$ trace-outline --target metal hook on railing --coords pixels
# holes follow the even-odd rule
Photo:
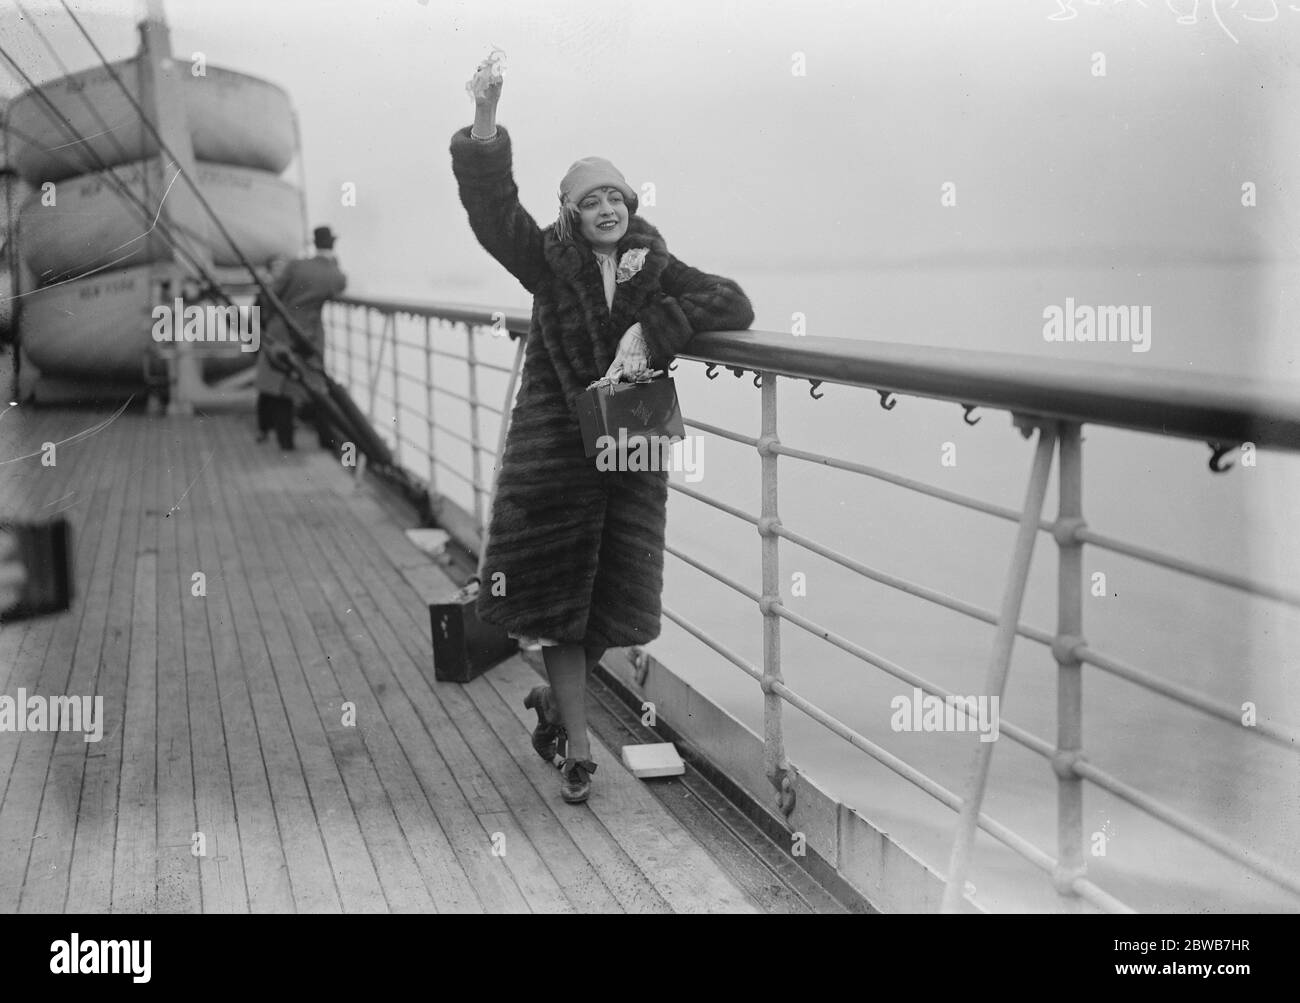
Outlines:
[[[810,380],[810,396],[814,399],[820,400],[825,396],[824,392],[818,392],[818,388],[820,387],[823,381],[821,380]]]
[[[736,378],[742,378],[745,372],[744,367],[739,367],[729,366],[728,368]]]
[[[962,404],[964,411],[963,419],[965,423],[972,426],[978,424],[981,418],[977,417],[972,420],[971,416],[971,412],[975,410],[978,405],[968,404]]]
[[[1226,454],[1237,448],[1235,444],[1225,444],[1211,441],[1207,443],[1213,452],[1209,461],[1209,469],[1215,473],[1227,472],[1232,466],[1231,460],[1225,463],[1223,461]]]
[[[893,409],[896,405],[897,401],[892,392],[888,391],[878,390],[880,397],[880,404],[882,408],[888,411]]]
[[[756,372],[753,381],[753,386],[761,388],[762,384],[762,372]]]
[[[718,364],[712,363],[707,365],[705,374],[708,379],[716,379],[718,374],[717,375],[716,369]]]

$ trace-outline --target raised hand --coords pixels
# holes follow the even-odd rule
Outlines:
[[[503,81],[503,70],[502,61],[505,55],[502,50],[494,48],[488,57],[478,65],[471,79],[466,83],[466,90],[473,98],[477,108],[486,108],[494,111],[500,98]]]

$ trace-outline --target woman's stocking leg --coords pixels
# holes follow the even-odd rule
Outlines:
[[[542,652],[553,695],[568,736],[568,757],[587,760],[591,758],[587,730],[586,701],[586,653],[580,644],[562,644],[543,647]]]

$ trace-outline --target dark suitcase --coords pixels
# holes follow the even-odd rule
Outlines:
[[[441,602],[430,604],[434,672],[436,681],[465,683],[514,654],[518,649],[518,642],[497,625],[485,623],[479,619],[476,611],[477,587],[472,582]]]

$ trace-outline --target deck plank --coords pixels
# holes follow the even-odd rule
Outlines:
[[[464,869],[460,865],[407,757],[407,743],[398,735],[419,736],[422,730],[390,673],[381,671],[385,661],[375,641],[353,607],[363,589],[319,534],[295,522],[291,529],[297,544],[297,552],[306,560],[314,582],[331,610],[330,617],[312,616],[319,635],[329,639],[333,653],[331,661],[341,687],[356,706],[356,730],[377,771],[377,779],[387,793],[409,855],[427,884],[434,908],[449,912],[481,911],[482,906]]]
[[[521,842],[506,831],[507,845],[517,844],[515,853],[502,859],[492,855],[492,836],[499,828],[504,802],[480,770],[471,775],[466,765],[474,759],[436,700],[430,699],[424,679],[410,666],[403,679],[397,672],[407,659],[378,612],[371,579],[363,576],[351,602],[359,625],[348,636],[363,639],[368,631],[376,650],[361,649],[361,663],[382,708],[401,729],[403,743],[412,766],[484,908],[494,912],[525,912],[546,902],[528,898],[520,881],[528,882]],[[358,537],[355,524],[330,534],[331,544],[347,548]],[[337,473],[330,464],[323,473],[316,457],[317,478],[333,478]],[[317,508],[317,518],[327,516],[327,509]]]
[[[256,477],[256,457],[246,457],[246,465],[225,464],[226,475],[215,479],[214,501],[221,503],[219,519],[225,550],[233,633],[239,648],[257,741],[285,860],[285,871],[296,912],[338,913],[342,908],[323,834],[272,665],[277,657],[283,658],[278,635],[273,645],[263,629],[263,618],[272,616],[264,593],[254,594],[252,582],[264,574],[264,558],[250,545],[243,527],[248,518],[257,516],[257,498],[250,495],[247,485],[234,483]]]
[[[183,488],[168,514],[176,522],[180,579],[184,587],[196,573],[204,575],[202,595],[194,597],[192,588],[186,590],[181,603],[186,682],[192,749],[195,765],[195,805],[196,831],[204,838],[203,853],[197,858],[204,913],[247,913],[248,901],[231,774],[217,676],[216,647],[209,619],[209,608],[225,590],[220,568],[202,561],[198,552],[196,524],[210,522],[214,511],[209,484],[205,479],[216,459],[220,436],[204,416],[172,418],[180,449]]]
[[[557,812],[556,819],[571,839],[575,847],[587,860],[625,912],[658,914],[672,912],[668,904],[599,820],[589,812],[567,811]],[[560,783],[559,771],[538,757],[529,743],[530,730],[517,719],[485,677],[480,677],[465,686],[465,691],[489,724],[503,746],[529,780],[536,796],[554,800]]]
[[[145,457],[140,474],[142,497],[139,514],[140,524],[135,554],[135,574],[131,602],[131,636],[126,658],[126,690],[122,718],[121,769],[117,794],[117,824],[113,857],[110,908],[113,912],[148,913],[156,909],[158,884],[157,707],[159,596],[158,544],[161,520],[157,507],[164,467],[159,458],[160,421],[146,421],[138,431]]]
[[[305,500],[304,485],[300,482],[281,490],[261,490],[254,500],[246,497],[245,533],[264,560],[262,569],[251,573],[259,606],[272,614],[262,623],[269,636],[275,635],[286,657],[273,659],[272,667],[284,699],[297,750],[305,772],[345,912],[380,912],[388,910],[383,888],[349,789],[348,761],[359,754],[355,739],[340,726],[335,737],[333,720],[328,729],[322,720],[320,706],[327,703],[337,708],[343,701],[298,595],[297,583],[311,579],[298,554],[280,550],[280,542]],[[265,470],[257,469],[258,477],[242,483],[266,484]],[[282,462],[296,466],[299,457],[287,454]],[[277,533],[267,529],[270,522],[276,523]]]
[[[245,884],[244,907],[255,913],[289,913],[295,910],[289,874],[257,728],[237,634],[240,623],[236,618],[234,594],[244,576],[221,496],[220,482],[237,474],[231,459],[223,451],[201,476],[193,490],[203,505],[203,511],[189,521],[194,531],[199,562],[208,572],[208,597],[205,607],[218,693],[218,710],[236,810],[238,846]]]
[[[767,914],[790,914],[847,911],[819,886],[739,810],[716,791],[697,773],[689,767],[686,775],[676,778],[662,778],[649,783],[645,786],[671,814],[681,819],[688,829],[703,835],[702,842],[723,868]],[[642,725],[635,710],[619,701],[607,687],[597,681],[591,698],[590,725],[609,740],[613,736],[621,744],[663,741],[654,732]]]
[[[111,426],[113,436],[106,446],[123,459],[118,475],[129,484],[117,522],[118,546],[109,581],[110,593],[106,605],[107,621],[92,691],[103,696],[106,724],[103,740],[87,750],[73,855],[69,869],[69,908],[90,912],[107,912],[111,906],[122,758],[125,744],[135,739],[124,732],[131,636],[135,630],[132,615],[140,534],[145,531],[147,498],[144,492],[145,474],[154,461],[149,449],[148,426],[134,426],[120,419]]]
[[[460,783],[483,829],[478,838],[491,855],[505,847],[505,853],[497,859],[504,863],[532,911],[565,912],[572,910],[567,893],[572,890],[548,865],[550,845],[535,845],[530,834],[539,833],[533,818],[522,819],[510,795],[509,781],[495,773],[492,745],[474,740],[487,735],[453,705],[444,703],[446,693],[430,700],[420,668],[396,640],[378,608],[361,591],[352,598],[368,628],[381,634],[384,655],[379,664],[387,663],[399,687],[423,715],[444,760],[450,763],[453,777]],[[599,900],[584,895],[582,904],[594,907]]]
[[[435,907],[404,836],[391,801],[366,742],[363,729],[343,721],[345,702],[370,726],[382,730],[387,726],[382,717],[374,713],[371,695],[335,616],[351,604],[346,593],[330,586],[329,576],[308,539],[304,538],[303,520],[310,517],[293,495],[293,511],[269,509],[268,514],[285,528],[276,540],[266,540],[267,546],[278,546],[284,559],[290,554],[308,573],[294,576],[292,586],[298,599],[287,619],[304,667],[311,666],[306,679],[334,760],[338,765],[355,815],[389,908],[395,912],[424,912]]]
[[[749,834],[715,807],[666,805],[621,766],[617,747],[592,738],[600,769],[590,803],[563,804],[556,771],[537,757],[528,741],[534,718],[521,701],[538,676],[518,657],[464,686],[432,681],[427,598],[454,583],[407,539],[394,511],[304,440],[293,454],[252,442],[252,422],[243,414],[156,418],[129,411],[85,442],[60,446],[59,467],[39,470],[36,458],[4,471],[3,460],[104,421],[112,412],[44,410],[0,426],[0,511],[38,519],[66,506],[73,524],[78,593],[71,611],[0,631],[0,690],[104,696],[105,736],[97,746],[76,733],[0,734],[0,911],[177,912],[689,912],[799,909],[792,887],[772,888],[774,860],[746,849]],[[191,596],[191,574],[205,573],[207,596]],[[207,856],[192,856],[191,835],[207,836]],[[356,727],[341,721],[344,701],[356,705]]]
[[[299,561],[287,565],[272,537],[283,533],[284,526],[277,526],[278,534],[268,533],[266,523],[279,520],[291,500],[300,500],[301,487],[284,498],[282,492],[265,490],[265,468],[259,457],[252,455],[253,465],[235,484],[242,489],[239,501],[242,552],[245,570],[271,656],[269,670],[283,703],[288,727],[325,848],[342,912],[378,912],[386,910],[386,901],[344,781],[332,751],[306,677],[315,668],[310,662],[323,658],[304,647],[304,627],[293,622],[301,613],[293,581],[304,574]]]
[[[589,805],[669,904],[679,911],[753,911],[754,903],[619,762],[617,753],[604,749],[597,762],[607,763],[596,781],[614,809],[603,813],[595,796]],[[365,530],[377,544],[365,552],[371,562],[383,567],[403,547],[416,551],[399,528],[389,520],[377,518],[377,505],[360,490],[345,495]],[[417,638],[421,649],[427,645],[427,606],[409,587],[396,594],[391,592],[380,605],[392,614],[405,613],[407,623],[398,632],[404,644],[411,645]],[[522,707],[522,700],[537,678],[528,668],[508,662],[491,671],[490,675],[510,680],[511,688],[501,693],[517,717],[524,723],[531,714]],[[438,686],[439,697],[459,706],[463,698],[456,683]],[[373,576],[373,594],[389,590],[385,580],[393,574]],[[418,664],[424,664],[428,654],[419,649],[408,649]],[[593,736],[593,752],[603,748]],[[540,793],[555,799],[554,789]],[[456,713],[457,721],[467,715]]]
[[[157,717],[157,909],[167,912],[200,912],[203,898],[198,863],[191,849],[197,824],[194,803],[194,764],[192,752],[181,605],[190,600],[190,574],[180,568],[178,533],[179,520],[168,512],[185,489],[182,450],[172,423],[166,424],[154,442],[154,461],[161,465],[159,488],[150,505],[157,513],[158,549],[158,633],[156,683]]]
[[[472,725],[465,720],[476,715],[472,708],[467,716],[464,706],[443,703],[457,698],[454,685],[432,687],[426,675],[428,661],[427,618],[424,628],[393,625],[388,612],[403,601],[419,603],[418,597],[405,590],[387,558],[356,533],[339,534],[367,588],[359,599],[361,613],[385,641],[388,661],[449,762],[454,763],[455,777],[475,810],[487,840],[504,839],[505,855],[501,858],[534,911],[563,912],[572,909],[566,890],[590,900],[590,894],[562,887],[551,867],[573,867],[573,860],[556,864],[528,839],[529,830],[536,832],[535,817],[528,818],[528,826],[521,825],[502,791],[510,780],[494,776],[486,760],[492,756],[491,749],[471,740],[465,730]],[[386,576],[402,595],[390,591]],[[411,548],[403,535],[401,545]],[[382,566],[388,575],[376,572]],[[606,908],[610,900],[601,899]]]
[[[80,735],[72,736],[82,748],[55,756],[58,734],[37,733],[0,734],[0,911],[21,910],[27,897],[53,911],[63,907],[86,745]],[[56,448],[54,467],[40,467],[41,492],[61,498],[73,490],[84,495],[85,508],[71,516],[76,558],[89,569],[104,568],[112,559],[115,542],[111,520],[113,491],[121,486],[112,475],[108,452],[83,441]],[[21,688],[44,697],[69,692],[84,623],[87,636],[94,635],[97,623],[101,639],[103,618],[92,615],[84,595],[69,612],[40,618],[29,635],[23,664],[17,665],[10,679],[12,696]],[[62,427],[45,422],[23,453],[66,437]],[[82,644],[81,664],[97,662],[98,639],[94,658]],[[70,420],[86,422],[85,414],[71,416]],[[31,870],[33,852],[38,873]]]
[[[600,768],[595,780],[600,786],[587,804],[676,912],[755,912],[756,904],[715,861],[622,764],[620,750],[606,746],[599,736],[591,735],[593,758]],[[519,720],[526,726],[531,713],[522,707],[523,698],[536,682],[536,674],[521,660],[508,661],[490,671],[490,681]]]
[[[119,596],[114,584],[120,563],[130,548],[120,514],[131,511],[133,480],[114,473],[114,483],[123,488],[118,505],[111,499],[103,514],[104,527],[94,576],[89,579],[81,605],[85,612],[79,623],[64,616],[62,626],[76,637],[69,678],[58,693],[103,697],[103,730],[100,742],[88,743],[81,734],[70,732],[55,735],[54,754],[37,828],[46,835],[34,844],[23,908],[35,911],[58,910],[72,893],[76,877],[88,872],[77,867],[78,857],[107,840],[111,856],[113,807],[104,805],[101,766],[122,737],[113,697],[111,673],[103,668],[112,662],[122,633],[130,630],[129,595]],[[118,462],[138,463],[141,452],[121,436],[121,428],[115,422],[86,442]],[[111,881],[111,858],[108,866],[89,870],[105,882]],[[92,833],[93,819],[108,827]],[[75,473],[66,486],[75,491]]]
[[[488,752],[468,741],[458,726],[462,716],[441,702],[447,691],[433,688],[425,674],[428,658],[417,653],[428,647],[427,626],[415,629],[414,642],[409,625],[396,629],[389,620],[388,609],[404,601],[419,603],[419,598],[403,588],[387,559],[339,508],[335,519],[347,519],[350,524],[345,531],[339,523],[331,525],[330,540],[346,552],[364,587],[355,598],[358,612],[379,642],[386,662],[403,692],[413,705],[479,823],[476,856],[485,854],[498,870],[501,863],[525,899],[520,906],[537,911],[564,912],[573,908],[558,881],[511,811],[493,775],[480,758]],[[322,484],[333,479],[332,461],[318,456],[315,462],[329,465],[317,475]],[[503,837],[506,851],[503,857],[491,858],[492,841]],[[415,551],[402,535],[401,543],[427,563],[427,557]],[[386,577],[402,592],[401,598],[390,590]],[[349,487],[336,498],[347,501]],[[385,568],[387,575],[377,573],[376,568]]]

